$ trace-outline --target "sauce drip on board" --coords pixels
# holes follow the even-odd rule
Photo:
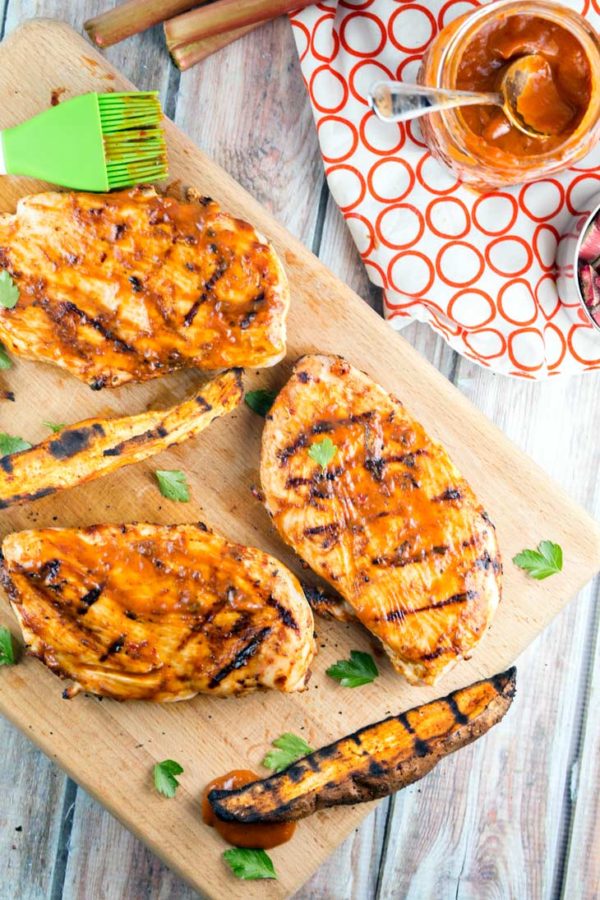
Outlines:
[[[232,822],[224,822],[217,818],[208,799],[208,795],[212,789],[234,790],[261,779],[257,774],[249,770],[233,770],[211,781],[205,788],[202,798],[202,817],[205,824],[215,828],[222,838],[231,845],[242,848],[263,849],[267,850],[280,845],[289,841],[294,834],[296,826],[296,822],[287,822],[271,824],[243,824]]]
[[[496,107],[476,106],[463,108],[461,114],[468,128],[492,148],[518,156],[529,156],[551,151],[560,146],[579,124],[590,102],[592,87],[589,61],[579,41],[565,28],[540,16],[513,15],[495,21],[482,28],[474,37],[462,55],[457,72],[456,89],[476,91],[498,91],[507,66],[516,59],[529,54],[540,55],[549,65],[532,74],[520,98],[518,110],[523,119],[537,130],[548,132],[548,136],[538,138],[526,135],[510,123],[503,111]]]

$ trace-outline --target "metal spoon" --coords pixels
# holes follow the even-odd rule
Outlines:
[[[430,113],[468,105],[493,105],[501,107],[512,125],[529,136],[538,138],[547,136],[550,132],[546,130],[539,130],[525,120],[519,109],[519,101],[533,79],[543,78],[552,80],[551,70],[545,58],[538,54],[528,54],[517,59],[507,66],[502,78],[499,92],[477,92],[443,89],[383,80],[375,83],[369,91],[368,98],[371,109],[382,121],[397,122],[410,120]]]

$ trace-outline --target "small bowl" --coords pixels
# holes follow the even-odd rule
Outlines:
[[[586,304],[581,290],[578,271],[578,265],[581,247],[586,230],[595,218],[600,215],[600,193],[596,193],[586,201],[585,208],[570,219],[559,241],[556,258],[558,295],[562,304],[577,316],[578,311],[582,310],[586,321],[590,323],[596,332],[600,334],[600,323],[593,318]]]

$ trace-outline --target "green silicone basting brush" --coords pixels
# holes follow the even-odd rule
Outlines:
[[[0,174],[27,175],[69,188],[103,192],[161,179],[167,175],[166,148],[161,122],[162,114],[157,92],[91,93],[78,96],[50,108],[26,122],[0,132]]]

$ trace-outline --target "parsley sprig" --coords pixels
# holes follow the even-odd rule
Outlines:
[[[10,435],[6,433],[0,432],[0,457],[8,455],[24,450],[30,449],[33,446],[28,442],[19,437]]]
[[[185,473],[179,470],[157,470],[155,473],[161,494],[168,499],[179,502],[190,502],[190,492],[189,487]]]
[[[376,677],[380,674],[373,658],[369,653],[352,650],[350,654],[350,659],[346,660],[340,660],[331,666],[326,670],[326,674],[332,678],[339,681],[341,686],[353,688],[373,682]]]
[[[16,659],[13,641],[11,633],[6,627],[0,627],[0,666],[11,666],[15,664]]]
[[[323,470],[324,470],[337,452],[337,448],[329,437],[327,437],[322,440],[311,445],[308,451],[309,457],[319,464]]]
[[[0,273],[0,306],[1,306],[7,309],[13,309],[16,305],[19,298],[19,290],[13,281],[9,273],[5,268]]]
[[[261,849],[232,848],[223,853],[223,858],[237,878],[248,880],[267,879],[276,879],[277,875],[272,861],[266,852]]]
[[[168,759],[156,764],[153,768],[153,778],[156,789],[159,793],[168,798],[174,798],[179,784],[176,776],[181,775],[184,771],[183,767],[174,760]]]
[[[272,746],[277,749],[267,752],[262,762],[263,766],[275,772],[279,772],[286,768],[299,759],[313,752],[313,750],[306,742],[303,738],[291,733],[284,733],[279,737],[272,741]]]
[[[542,580],[561,571],[563,567],[563,552],[561,546],[548,540],[543,540],[538,545],[537,550],[524,549],[513,557],[513,563],[525,571],[533,578],[537,580]]]
[[[65,423],[53,423],[45,420],[42,424],[47,428],[54,433],[58,433],[65,427]]]
[[[0,370],[9,370],[12,366],[12,362],[9,356],[2,345],[0,345]]]
[[[246,392],[244,399],[247,406],[260,416],[265,417],[271,408],[276,398],[276,393],[263,389]]]

